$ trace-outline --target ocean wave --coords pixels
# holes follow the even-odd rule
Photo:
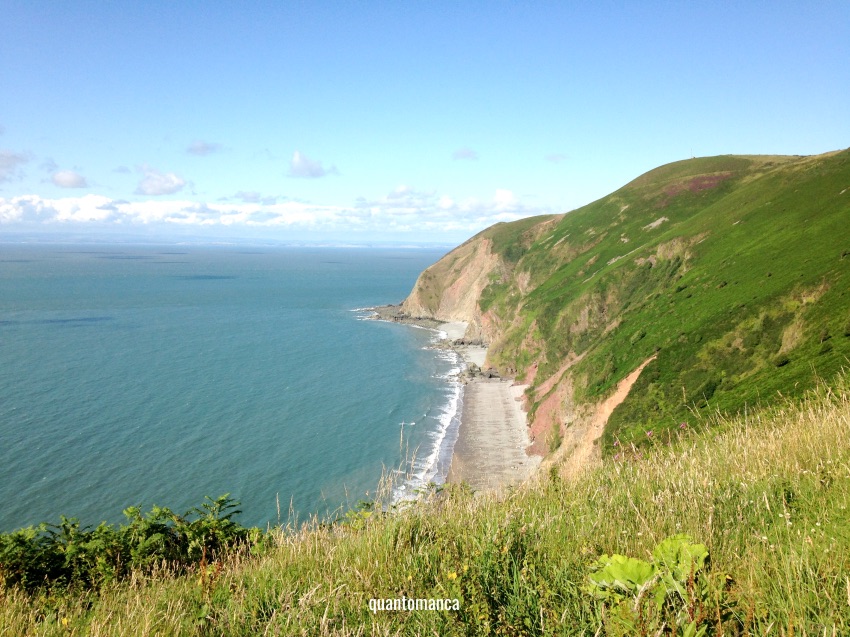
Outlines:
[[[451,363],[451,369],[444,374],[439,374],[434,377],[446,382],[445,400],[437,409],[438,415],[432,417],[437,421],[434,429],[427,434],[428,447],[420,458],[414,458],[404,478],[393,490],[392,504],[396,504],[417,499],[430,483],[441,484],[445,482],[448,471],[460,421],[462,405],[463,385],[458,379],[458,375],[465,367],[462,357],[453,350],[434,349],[439,359]],[[436,333],[431,343],[435,343],[445,337],[445,333],[438,330],[431,330]]]

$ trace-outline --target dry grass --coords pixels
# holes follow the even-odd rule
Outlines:
[[[0,634],[5,635],[263,635],[450,635],[599,634],[602,608],[582,590],[591,563],[604,552],[646,558],[660,539],[684,531],[709,547],[714,600],[706,634],[773,635],[850,635],[850,535],[847,524],[850,501],[850,397],[844,380],[836,390],[821,389],[800,405],[782,403],[772,410],[730,421],[717,416],[703,432],[684,432],[679,442],[633,453],[569,482],[553,472],[501,497],[476,497],[457,487],[393,514],[354,518],[346,525],[312,524],[273,531],[262,553],[233,556],[220,567],[178,578],[165,570],[96,592],[30,598],[14,589],[0,592]],[[370,613],[368,599],[403,596],[460,598],[460,611]]]

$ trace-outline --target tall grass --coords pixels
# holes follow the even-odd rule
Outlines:
[[[275,529],[253,554],[231,554],[218,564],[205,564],[181,576],[166,568],[103,587],[99,592],[26,594],[15,588],[0,588],[0,634],[5,635],[259,635],[584,635],[625,634],[606,620],[606,609],[584,590],[591,565],[600,555],[618,553],[647,560],[660,539],[685,532],[708,547],[710,593],[702,623],[709,635],[848,635],[850,624],[850,383],[841,379],[836,389],[820,388],[801,403],[782,402],[771,409],[732,420],[716,415],[701,433],[684,431],[680,440],[627,454],[567,482],[556,467],[519,489],[479,498],[457,485],[393,513],[356,517],[356,523],[325,525],[315,520],[302,526]],[[459,598],[460,611],[369,611],[369,598]]]

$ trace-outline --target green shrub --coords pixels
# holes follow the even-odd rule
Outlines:
[[[773,360],[773,364],[777,367],[782,367],[786,365],[790,362],[790,358],[786,355],[782,354],[776,356]]]
[[[124,577],[132,570],[148,570],[163,562],[181,571],[204,560],[216,559],[229,549],[247,542],[255,544],[260,540],[260,530],[243,527],[230,519],[239,512],[237,503],[226,494],[214,500],[208,497],[202,505],[181,516],[164,507],[154,506],[149,514],[143,515],[139,507],[130,507],[124,511],[129,523],[117,527],[103,523],[92,530],[81,528],[78,519],[61,516],[59,525],[43,524],[0,535],[0,584],[9,587],[17,585],[30,591],[45,587],[99,587],[105,583]]]
[[[694,543],[691,537],[684,533],[666,538],[656,546],[650,562],[618,554],[604,555],[592,565],[593,571],[588,578],[589,582],[584,588],[602,607],[603,624],[610,635],[624,635],[673,634],[683,637],[701,637],[709,628],[709,616],[718,616],[717,597],[712,596],[705,572],[708,561],[708,551],[705,545]]]

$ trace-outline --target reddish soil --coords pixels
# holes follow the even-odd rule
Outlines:
[[[565,459],[561,470],[565,476],[572,476],[576,475],[600,461],[600,453],[596,441],[602,434],[608,419],[613,411],[626,397],[637,379],[643,370],[657,356],[653,355],[621,381],[612,395],[597,405],[591,417],[583,423],[576,423],[566,430],[562,448]]]

